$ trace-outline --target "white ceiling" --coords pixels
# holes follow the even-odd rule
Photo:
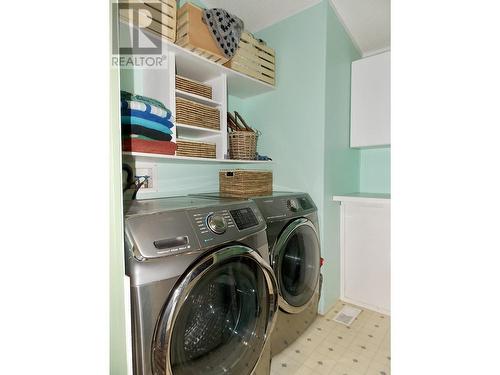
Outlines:
[[[241,18],[245,24],[245,29],[255,32],[267,27],[320,2],[322,0],[202,0],[205,5],[210,8],[224,8],[229,12]]]
[[[354,43],[364,56],[390,48],[390,0],[330,0],[330,1]],[[210,8],[223,8],[241,18],[245,24],[245,29],[255,32],[280,21],[320,2],[322,0],[202,0],[205,5]]]
[[[338,15],[352,39],[364,56],[380,51],[390,49],[390,0],[331,0]]]

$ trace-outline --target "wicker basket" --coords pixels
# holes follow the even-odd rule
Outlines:
[[[177,97],[176,100],[176,122],[183,124],[218,130],[220,129],[220,112],[218,108],[215,108],[201,104],[183,98]]]
[[[221,170],[219,173],[219,189],[222,196],[237,197],[248,197],[268,195],[272,193],[273,176],[272,171],[260,170],[248,170],[236,169],[234,170]]]
[[[152,2],[145,0],[122,0],[123,3],[136,4],[141,4],[143,11],[139,11],[139,15],[138,19],[132,19],[131,17],[132,13],[127,8],[120,10],[120,18],[125,21],[136,26],[143,27],[143,25],[148,25],[145,29],[159,36],[167,39],[173,42],[176,40],[177,20],[177,4],[175,0],[160,0]]]
[[[177,148],[176,155],[179,156],[195,157],[208,158],[216,159],[216,145],[212,143],[200,142],[199,141],[187,140],[177,138],[176,142],[177,144]]]
[[[229,138],[229,149],[230,159],[239,160],[255,160],[256,158],[257,141],[258,135],[257,133],[249,131],[233,131],[228,134]]]
[[[184,91],[193,94],[205,97],[212,100],[212,87],[184,77],[176,75],[176,89]]]

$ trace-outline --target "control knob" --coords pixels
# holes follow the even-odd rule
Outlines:
[[[287,207],[290,211],[295,212],[297,212],[299,207],[297,201],[293,199],[289,199],[288,201],[287,199]]]
[[[207,224],[209,228],[213,233],[218,234],[223,234],[227,229],[227,224],[226,220],[222,215],[216,214],[212,214],[207,217]]]

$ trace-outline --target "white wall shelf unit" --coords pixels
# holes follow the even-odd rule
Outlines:
[[[200,82],[206,82],[225,73],[227,77],[228,94],[241,98],[246,98],[273,91],[276,87],[238,72],[204,58],[190,51],[156,35],[140,28],[139,37],[139,41],[143,45],[150,45],[151,43],[148,39],[148,37],[156,40],[160,40],[162,44],[162,53],[166,55],[170,52],[175,54],[177,61],[177,74],[187,77]],[[120,37],[124,34],[128,33],[132,26],[120,20]]]
[[[216,159],[170,155],[150,154],[134,152],[123,153],[136,162],[140,161],[153,162],[160,161],[167,162],[171,161],[196,162],[243,163],[265,163],[265,161],[249,160],[242,161],[236,160],[227,160],[228,139],[227,134],[227,98],[228,94],[243,98],[275,90],[273,86],[242,74],[215,63],[155,35],[141,30],[139,34],[139,46],[151,45],[151,39],[162,43],[162,53],[167,57],[162,66],[145,68],[121,69],[121,89],[137,94],[154,98],[164,103],[171,110],[175,121],[176,117],[176,98],[183,98],[220,110],[220,124],[219,129],[211,129],[174,122],[172,141],[176,142],[179,138],[216,144]],[[207,98],[175,88],[176,74],[212,87],[212,99]],[[120,46],[130,46],[134,27],[124,22],[120,22]]]

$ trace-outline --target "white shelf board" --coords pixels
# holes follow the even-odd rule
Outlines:
[[[176,96],[190,100],[202,104],[213,107],[221,106],[223,104],[219,102],[211,99],[210,99],[194,94],[177,89],[176,90]]]
[[[170,50],[176,54],[176,58],[177,74],[201,82],[205,82],[215,78],[223,74],[227,75],[228,94],[236,96],[240,98],[246,98],[273,91],[276,87],[228,68],[222,65],[215,63],[169,41],[145,29],[140,29],[140,33],[147,34],[148,37],[153,38],[162,42],[162,54],[166,55]],[[135,27],[121,20],[121,24],[126,27]]]
[[[356,193],[352,193],[337,195],[332,196],[331,200],[338,202],[348,202],[369,203],[390,203],[390,198],[391,200],[390,194],[372,193],[367,193],[360,192]]]
[[[158,154],[154,154],[135,152],[123,152],[123,157],[133,157],[136,161],[155,162],[169,161],[178,162],[193,162],[216,163],[239,164],[269,164],[273,161],[243,160],[238,160],[216,159],[205,158],[195,157],[190,157],[170,155]]]
[[[177,138],[193,138],[197,139],[215,136],[221,135],[221,131],[219,130],[204,128],[195,126],[176,123],[177,133]]]

